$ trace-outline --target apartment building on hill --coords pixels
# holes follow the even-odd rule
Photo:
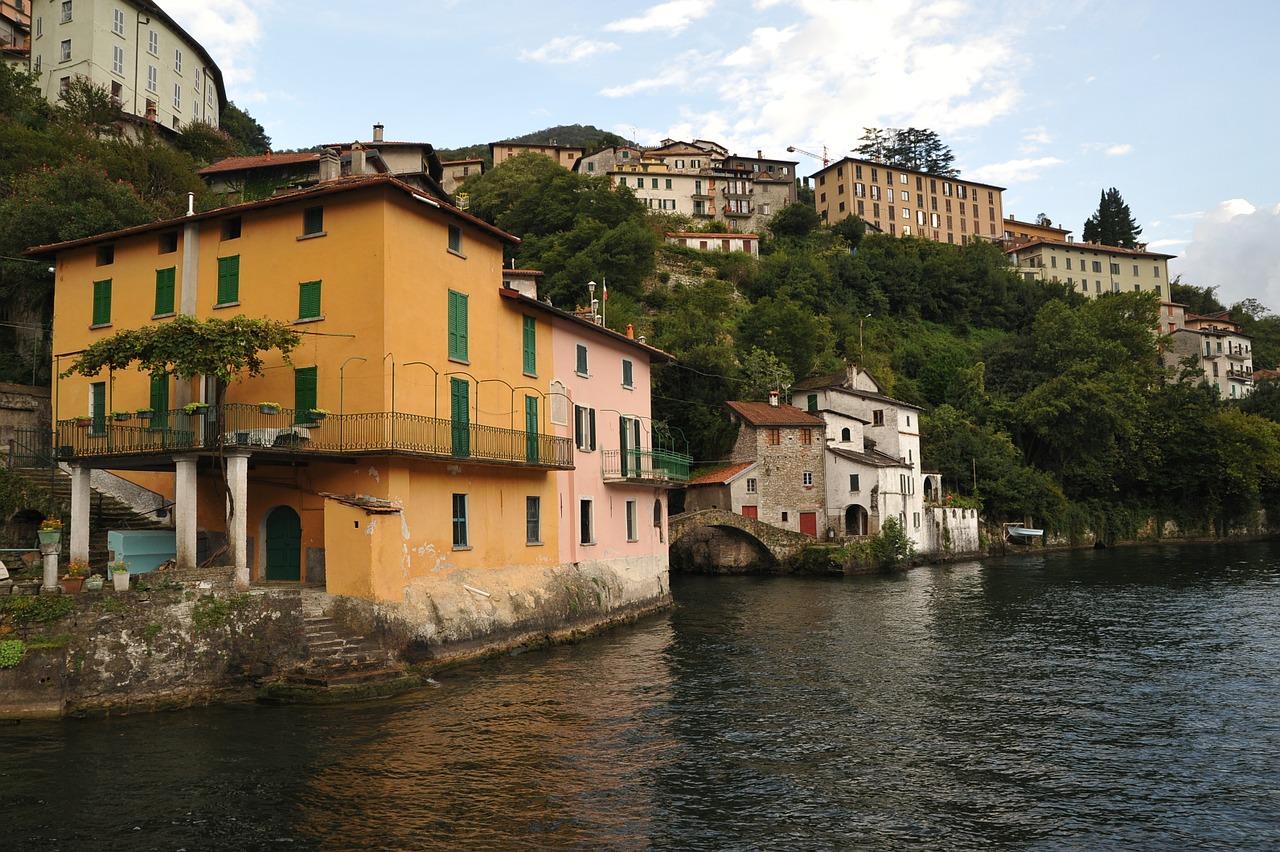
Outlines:
[[[1040,280],[1064,283],[1077,292],[1092,298],[1111,292],[1154,292],[1158,298],[1165,299],[1168,295],[1168,260],[1175,256],[1149,251],[1140,243],[1139,248],[1128,249],[1094,243],[1038,237],[1004,241],[1006,253],[1019,273],[1029,280]]]
[[[38,84],[45,98],[55,102],[72,79],[80,76],[107,89],[113,99],[125,114],[174,132],[194,120],[217,126],[227,100],[221,71],[207,51],[155,3],[148,0],[60,0],[31,6],[30,70],[38,74]]]
[[[824,167],[813,175],[815,205],[823,221],[833,225],[851,215],[856,215],[881,232],[898,236],[915,236],[955,244],[966,244],[970,238],[998,239],[1003,233],[1004,213],[1001,187],[965,180],[959,177],[935,175],[896,167],[875,161],[846,157]]]

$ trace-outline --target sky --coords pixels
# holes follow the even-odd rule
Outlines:
[[[262,124],[277,150],[370,139],[372,124],[385,124],[386,139],[453,148],[507,139],[562,124],[589,124],[650,146],[667,138],[716,140],[735,153],[799,160],[802,176],[851,152],[868,126],[932,128],[952,149],[963,177],[1004,187],[1004,213],[1029,221],[1042,213],[1077,238],[1106,188],[1119,188],[1152,250],[1176,256],[1169,269],[1186,283],[1215,287],[1226,305],[1251,297],[1280,313],[1280,165],[1269,160],[1280,132],[1279,4],[1266,0],[1054,0],[684,0],[582,3],[546,0],[532,4],[479,0],[383,0],[375,5],[308,0],[160,0],[162,7],[210,52],[223,71],[228,97]]]

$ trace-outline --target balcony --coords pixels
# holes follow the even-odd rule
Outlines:
[[[604,482],[638,484],[674,488],[687,484],[692,459],[689,455],[666,450],[629,450],[603,450],[602,455],[602,473]]]
[[[723,216],[731,218],[748,218],[752,216],[753,212],[749,207],[746,209],[735,209],[727,204],[723,210]]]
[[[1251,359],[1251,350],[1239,345],[1233,346],[1228,344],[1225,354],[1227,358],[1238,361],[1244,361]]]
[[[202,414],[191,414],[182,409],[160,412],[148,418],[61,420],[56,427],[55,444],[60,460],[99,462],[110,459],[144,465],[149,457],[194,452],[214,453],[221,448],[240,448],[267,455],[321,458],[392,454],[548,469],[573,469],[573,450],[570,438],[402,413],[384,412],[326,416],[318,412],[298,412],[283,408],[274,414],[263,413],[259,405],[228,404],[219,409],[210,407]]]
[[[1226,372],[1227,378],[1248,383],[1252,383],[1252,372],[1243,369],[1229,368]]]

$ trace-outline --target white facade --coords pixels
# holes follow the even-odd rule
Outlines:
[[[39,74],[38,86],[49,101],[57,101],[62,87],[76,77],[84,77],[107,89],[125,113],[150,121],[174,131],[193,121],[203,121],[216,127],[226,99],[221,72],[206,51],[154,3],[143,0],[37,0],[32,5],[31,70]]]

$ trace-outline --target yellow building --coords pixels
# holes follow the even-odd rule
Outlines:
[[[559,527],[564,521],[556,473],[574,468],[574,443],[551,424],[550,388],[555,377],[549,315],[503,295],[503,247],[516,239],[387,175],[336,178],[287,195],[32,250],[28,254],[56,259],[54,373],[65,371],[74,353],[115,332],[188,314],[198,318],[242,316],[287,320],[304,336],[290,363],[271,351],[263,376],[227,385],[224,405],[189,412],[190,403],[217,402],[215,383],[125,372],[60,379],[55,388],[56,447],[74,469],[70,556],[87,556],[89,470],[107,468],[173,501],[178,563],[190,564],[225,545],[239,583],[307,580],[337,594],[404,603],[420,616],[468,636],[477,605],[493,610],[486,624],[516,627],[561,565]],[[665,594],[665,544],[658,578],[647,578],[647,595]],[[608,559],[582,570],[610,586]],[[629,357],[647,360],[658,351],[631,340]],[[621,598],[634,605],[642,596],[630,587]],[[623,337],[599,328],[601,338]]]
[[[1161,300],[1168,296],[1168,260],[1175,256],[1148,251],[1142,243],[1134,250],[1092,243],[1032,237],[1006,241],[1006,253],[1020,274],[1030,280],[1041,280],[1063,283],[1083,295],[1094,298],[1104,293],[1133,291],[1154,292]]]
[[[523,153],[536,153],[550,158],[566,169],[575,170],[577,162],[587,153],[585,148],[573,146],[562,146],[552,143],[494,142],[489,145],[492,163],[495,167],[505,160]]]
[[[894,167],[880,162],[846,157],[823,168],[813,175],[816,208],[825,223],[836,224],[852,214],[857,216],[884,233],[902,236],[912,235],[955,244],[965,244],[972,236],[995,239],[1003,234],[1003,188],[949,176],[941,176]]]

